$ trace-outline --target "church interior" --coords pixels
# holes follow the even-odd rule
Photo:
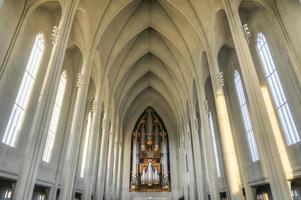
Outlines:
[[[301,200],[301,0],[0,0],[0,200],[233,200]]]

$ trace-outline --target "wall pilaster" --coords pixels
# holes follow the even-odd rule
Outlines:
[[[75,9],[79,1],[73,1],[65,4],[66,7],[63,10],[62,16],[59,27],[60,33],[58,37],[56,38],[48,65],[47,72],[45,77],[39,102],[34,117],[30,131],[29,136],[31,138],[27,146],[24,160],[24,164],[20,173],[14,193],[13,198],[15,200],[23,199],[24,200],[31,200],[36,178],[42,158],[47,137],[49,125],[51,118],[59,82],[66,49],[70,34],[75,13]]]
[[[235,145],[233,135],[230,124],[226,101],[223,88],[224,84],[223,80],[222,75],[218,69],[217,61],[214,61],[211,57],[207,60],[209,61],[210,71],[211,75],[215,101],[217,116],[219,127],[220,137],[222,149],[222,154],[225,167],[225,177],[227,185],[228,194],[228,198],[230,198],[233,200],[238,200],[243,199],[240,174],[238,161],[235,149]]]
[[[247,40],[244,36],[241,22],[238,11],[235,4],[228,0],[223,0],[223,2],[228,19],[235,46],[243,77],[249,102],[250,112],[251,119],[260,156],[260,159],[264,167],[269,180],[273,195],[274,198],[279,200],[286,199],[292,199],[286,180],[285,171],[283,167],[282,159],[286,159],[279,153],[279,146],[276,141],[272,126],[269,120],[269,117],[263,96],[262,91],[249,48]],[[285,148],[281,148],[285,151]]]

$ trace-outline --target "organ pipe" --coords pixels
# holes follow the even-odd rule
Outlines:
[[[132,171],[130,191],[135,192],[170,192],[169,162],[168,141],[167,133],[164,125],[158,114],[150,107],[146,109],[137,122],[134,129],[132,139],[132,158],[131,162],[132,166],[131,172]]]

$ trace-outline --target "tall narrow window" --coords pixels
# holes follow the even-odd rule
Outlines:
[[[10,190],[6,190],[4,196],[4,200],[10,200],[12,197],[12,191]]]
[[[15,102],[8,122],[2,142],[12,147],[15,147],[18,140],[19,136],[24,120],[27,109],[32,92],[37,73],[38,73],[44,50],[44,38],[43,34],[38,34],[36,37],[26,68]]]
[[[244,91],[240,75],[238,71],[235,71],[234,74],[234,81],[237,95],[241,112],[243,120],[244,127],[245,129],[245,133],[246,133],[250,151],[252,160],[254,162],[259,160],[259,156],[257,147],[254,135],[252,124],[251,122],[248,108]]]
[[[262,33],[257,33],[256,44],[257,52],[259,56],[263,70],[265,74],[269,87],[278,115],[284,134],[287,144],[290,145],[300,142],[300,138],[296,128],[295,123],[290,110],[283,88],[273,60],[270,51],[268,44],[265,37]]]
[[[48,163],[50,162],[54,146],[55,139],[61,112],[66,87],[67,75],[65,70],[61,75],[57,93],[53,110],[50,124],[47,137],[46,144],[43,155],[43,161],[47,162]]]
[[[81,165],[80,176],[82,179],[84,176],[85,170],[87,158],[88,148],[89,143],[91,134],[92,117],[92,112],[89,112],[88,115],[87,119],[87,123],[85,135],[84,145],[82,161]]]
[[[212,139],[213,145],[214,156],[215,158],[216,168],[217,176],[220,177],[221,177],[221,173],[219,161],[217,146],[217,141],[216,141],[214,125],[213,120],[212,113],[210,112],[208,112],[209,126]]]
[[[38,200],[45,200],[45,195],[44,195],[40,194],[42,195],[38,195]]]

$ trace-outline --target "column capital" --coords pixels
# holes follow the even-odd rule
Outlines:
[[[200,130],[199,129],[199,122],[197,118],[194,118],[193,122],[193,126],[196,131]]]
[[[210,113],[209,112],[209,108],[208,101],[206,98],[204,101],[204,106],[206,114]]]
[[[248,39],[250,39],[252,35],[248,25],[246,22],[242,27],[243,31],[243,33],[248,44],[249,44],[250,40]]]
[[[57,26],[53,26],[52,32],[51,35],[51,41],[52,45],[55,45],[57,42],[61,32],[61,29]]]
[[[219,72],[217,75],[217,77],[218,83],[220,87],[224,87],[224,73],[223,72]]]
[[[78,73],[77,76],[76,86],[79,88],[82,88],[84,81],[85,75],[81,73]]]
[[[97,106],[98,108],[97,104],[99,102],[95,99],[93,99],[92,104],[92,113],[95,113],[97,110]]]

